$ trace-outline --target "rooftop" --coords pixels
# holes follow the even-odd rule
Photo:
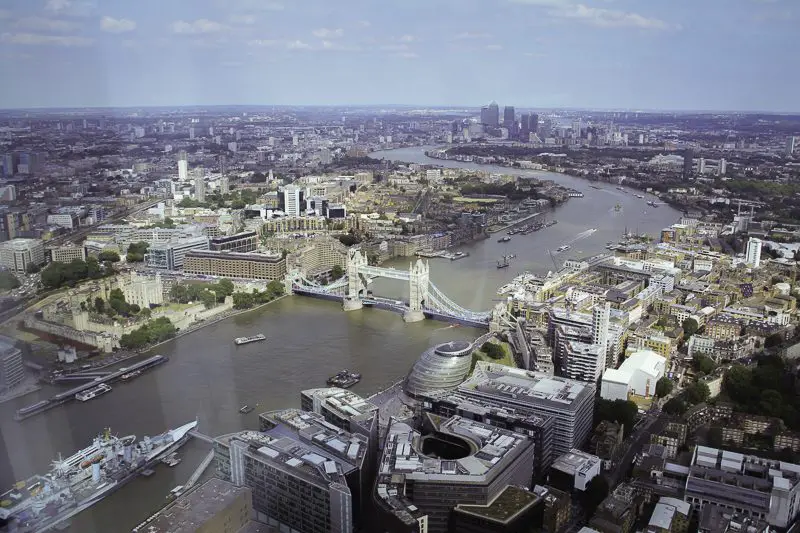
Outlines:
[[[586,472],[594,468],[597,464],[601,462],[601,458],[573,448],[571,451],[557,458],[552,465],[552,467],[573,476],[578,473]]]
[[[498,365],[487,362],[478,362],[471,377],[459,386],[459,392],[470,394],[476,393],[513,400],[518,403],[551,407],[560,410],[566,409],[575,410],[586,396],[593,396],[594,388],[585,383],[560,377],[555,377],[540,373]]]
[[[607,369],[603,375],[603,381],[625,384],[630,384],[635,373],[638,372],[643,372],[652,377],[656,378],[663,374],[666,362],[665,358],[650,350],[643,350],[631,354],[622,364],[618,369]]]
[[[332,410],[337,412],[345,417],[354,416],[358,416],[371,413],[379,408],[377,406],[350,391],[340,388],[333,387],[329,388],[320,388],[304,390],[301,394],[313,398],[318,398],[324,401],[327,407]]]
[[[243,487],[238,487],[228,482],[213,477],[192,491],[181,496],[169,505],[152,516],[143,526],[141,531],[149,533],[192,533],[198,531],[210,520],[229,506],[238,498],[244,496],[250,498],[250,489]],[[272,533],[274,529],[268,526],[250,521],[240,532],[255,533]]]
[[[505,524],[509,522],[522,512],[539,502],[542,499],[534,493],[519,487],[511,486],[507,486],[494,500],[487,505],[468,505],[460,504],[455,507],[456,511],[482,517],[492,521]]]

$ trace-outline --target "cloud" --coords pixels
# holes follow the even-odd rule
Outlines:
[[[91,16],[97,7],[97,0],[46,0],[44,10],[52,14],[79,17],[84,17]]]
[[[134,31],[137,26],[136,22],[132,20],[123,18],[118,19],[108,16],[104,16],[99,23],[102,31],[110,33],[124,33]]]
[[[391,51],[395,52],[406,51],[410,48],[405,44],[388,44],[380,46],[380,50],[387,51]]]
[[[526,58],[527,57],[539,58],[544,57],[544,54],[540,52],[526,52],[523,54]]]
[[[358,22],[357,20],[357,25],[364,28],[370,27],[372,25],[370,21],[366,20],[359,20]]]
[[[227,29],[226,26],[218,22],[205,19],[199,19],[189,22],[181,20],[177,21],[172,24],[172,31],[177,34],[185,34],[189,35],[204,34],[218,33]]]
[[[414,59],[419,57],[417,53],[411,52],[398,52],[400,53],[391,54],[392,56],[400,58],[409,59]]]
[[[590,7],[584,4],[574,2],[570,0],[509,0],[514,3],[523,4],[542,8],[546,8],[548,15],[554,18],[578,21],[593,26],[603,28],[621,28],[625,27],[657,30],[680,29],[680,26],[673,26],[663,20],[647,17],[636,13],[612,9]]]
[[[55,13],[58,13],[63,11],[72,6],[71,0],[47,0],[45,4],[45,10]]]
[[[312,31],[312,35],[318,38],[323,39],[327,39],[338,38],[343,37],[344,33],[343,29],[339,28],[335,29],[324,28],[320,28]]]
[[[286,47],[291,50],[309,50],[313,47],[309,44],[300,40],[294,40],[286,43]]]
[[[253,25],[257,22],[257,18],[251,14],[245,14],[243,15],[232,15],[229,20],[232,24],[245,25]]]
[[[254,47],[276,47],[280,45],[282,41],[274,40],[269,40],[256,39],[248,41],[248,45]]]
[[[409,43],[417,40],[415,36],[408,34],[404,35],[402,35],[397,41]]]
[[[503,49],[503,46],[499,44],[491,44],[486,46],[486,50],[493,51],[499,51]]]
[[[218,7],[227,11],[246,12],[271,11],[280,11],[284,10],[284,5],[278,1],[268,0],[214,0],[214,4]]]
[[[28,45],[32,46],[41,45],[49,45],[67,47],[75,47],[88,46],[93,43],[93,39],[77,36],[56,36],[40,34],[26,33],[3,33],[0,37],[0,42],[18,45]]]
[[[34,16],[21,18],[15,22],[15,27],[28,30],[52,32],[67,32],[72,31],[78,28],[77,24],[68,21]]]
[[[464,32],[456,35],[454,38],[456,40],[465,40],[486,39],[491,36],[487,33],[477,32]]]

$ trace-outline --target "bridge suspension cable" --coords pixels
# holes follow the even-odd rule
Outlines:
[[[482,321],[488,321],[491,315],[491,311],[481,312],[476,312],[465,308],[455,303],[431,282],[429,282],[429,292],[428,296],[430,301],[433,305],[426,306],[434,310],[451,314],[454,316],[466,318],[471,320]]]

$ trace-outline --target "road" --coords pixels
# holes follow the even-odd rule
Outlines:
[[[613,489],[622,479],[626,473],[637,453],[639,453],[644,445],[648,443],[651,435],[655,432],[660,431],[667,422],[667,417],[661,414],[660,409],[654,405],[654,408],[650,409],[639,421],[634,427],[634,431],[623,441],[622,447],[625,451],[621,458],[615,462],[615,466],[607,475],[609,486]]]

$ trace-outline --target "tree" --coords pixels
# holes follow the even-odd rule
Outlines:
[[[597,399],[595,402],[594,421],[594,426],[605,420],[612,422],[616,422],[624,425],[624,432],[627,436],[632,429],[638,413],[638,407],[633,401],[619,400],[610,401],[612,400]]]
[[[686,412],[687,408],[686,404],[683,400],[678,397],[674,397],[665,403],[663,409],[664,412],[670,415],[681,415]]]
[[[686,388],[686,397],[688,402],[692,404],[698,404],[706,401],[710,395],[710,391],[706,383],[698,381]]]
[[[773,333],[766,337],[764,341],[764,348],[772,348],[779,347],[784,343],[784,338],[781,334],[777,333]]]
[[[757,391],[752,383],[752,372],[747,368],[741,365],[733,365],[725,374],[723,381],[723,389],[727,396],[742,404],[751,404],[757,395]]]
[[[682,324],[684,335],[687,339],[697,332],[699,328],[699,323],[693,318],[689,317],[684,320]]]
[[[352,234],[346,234],[338,236],[339,241],[344,245],[348,247],[352,246],[361,242]]]
[[[11,290],[16,288],[20,286],[20,283],[18,279],[12,272],[3,270],[5,271],[0,271],[0,290]]]
[[[208,289],[201,292],[199,296],[201,301],[204,305],[206,309],[212,308],[217,302],[217,297],[216,293]]]
[[[147,251],[149,247],[149,243],[142,241],[136,243],[132,243],[128,248],[126,258],[128,262],[142,262]]]
[[[584,503],[587,513],[590,516],[604,499],[608,496],[609,490],[609,486],[608,482],[603,475],[597,475],[589,482],[583,495]]]
[[[285,294],[285,288],[284,284],[277,280],[273,280],[268,283],[267,288],[267,292],[274,298],[282,296]]]
[[[716,369],[716,365],[713,360],[709,357],[703,354],[698,354],[694,356],[692,362],[694,367],[698,372],[702,372],[703,374],[708,375],[712,373]]]
[[[254,304],[254,299],[253,295],[249,293],[240,292],[236,292],[232,295],[233,299],[233,305],[235,309],[247,309],[251,308]]]
[[[105,308],[105,304],[104,300],[100,297],[96,297],[94,301],[94,307],[96,312],[100,314],[102,314],[103,313]]]
[[[26,272],[29,274],[34,274],[40,272],[41,268],[40,266],[34,263],[29,263],[26,268]]]
[[[501,346],[495,343],[491,342],[485,342],[481,347],[481,351],[485,353],[489,357],[493,359],[500,359],[504,357],[505,353]]]
[[[105,250],[100,253],[98,257],[99,261],[105,262],[107,261],[113,263],[119,262],[120,258],[119,254],[113,250]]]
[[[332,269],[331,270],[331,277],[333,280],[337,280],[343,277],[345,273],[343,268],[339,265],[334,265]]]
[[[656,384],[656,395],[661,398],[663,398],[669,395],[673,389],[673,383],[667,376],[660,378]]]

